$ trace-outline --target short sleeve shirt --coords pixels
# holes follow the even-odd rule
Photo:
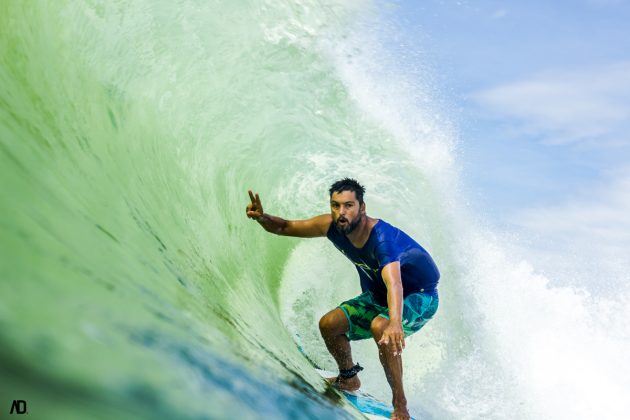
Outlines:
[[[392,262],[400,261],[403,290],[403,297],[413,293],[422,292],[437,296],[437,286],[440,276],[437,266],[427,251],[403,231],[389,224],[383,220],[378,220],[372,229],[365,245],[361,248],[356,248],[344,234],[337,231],[335,224],[331,223],[327,233],[328,239],[349,259],[354,263],[360,278],[362,291],[371,291],[380,304],[387,305],[387,289],[381,274],[383,267]]]

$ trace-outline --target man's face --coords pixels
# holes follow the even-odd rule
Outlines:
[[[364,204],[360,205],[353,191],[343,191],[339,193],[334,192],[331,197],[330,203],[331,207],[331,212],[336,229],[341,233],[347,235],[353,231],[358,225],[364,215]]]

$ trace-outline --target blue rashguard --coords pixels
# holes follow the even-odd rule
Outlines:
[[[328,239],[349,259],[354,263],[359,274],[362,291],[371,291],[379,304],[387,306],[387,289],[381,274],[382,268],[391,262],[400,261],[403,292],[403,297],[420,292],[437,297],[437,286],[440,276],[437,266],[427,251],[404,232],[382,220],[378,220],[374,226],[363,248],[356,248],[344,234],[338,232],[333,222],[330,226],[327,233]]]

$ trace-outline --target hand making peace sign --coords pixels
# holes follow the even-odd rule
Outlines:
[[[246,213],[247,217],[252,219],[257,220],[263,215],[263,209],[258,193],[255,194],[255,198],[251,190],[248,190],[249,195],[251,200],[251,203],[247,205],[246,209]]]

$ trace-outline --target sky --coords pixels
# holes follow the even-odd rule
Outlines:
[[[571,277],[571,269],[615,278],[618,283],[629,280],[630,264],[630,23],[630,0],[512,1],[481,0],[477,1],[425,0],[395,2],[385,9],[389,22],[397,28],[391,42],[430,68],[442,97],[449,105],[449,116],[457,127],[462,178],[475,211],[491,224],[536,242],[536,247],[527,246],[529,257],[539,259],[542,266],[552,270],[562,267],[565,277]]]

